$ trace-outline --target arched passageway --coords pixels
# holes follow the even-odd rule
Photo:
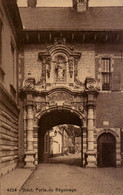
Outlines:
[[[39,128],[38,139],[38,162],[44,162],[47,157],[48,159],[49,153],[48,145],[49,141],[49,138],[48,131],[52,129],[55,126],[66,124],[69,124],[79,126],[81,129],[82,125],[82,119],[80,119],[79,115],[76,114],[76,113],[66,110],[61,110],[57,109],[46,113],[42,115],[40,119],[38,124]],[[80,166],[83,166],[83,148],[81,148],[81,162]],[[81,131],[81,138],[82,136],[82,129]],[[83,144],[81,143],[81,147],[83,147]],[[81,139],[81,142],[82,142],[83,139]]]
[[[97,161],[98,167],[115,167],[116,165],[116,141],[115,136],[110,133],[104,133],[100,135],[97,142]]]

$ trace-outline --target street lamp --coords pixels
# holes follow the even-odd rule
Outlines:
[[[57,131],[55,129],[54,133],[54,137],[57,136]]]
[[[57,130],[53,131],[54,135],[50,135],[50,138],[56,137],[57,135],[57,131],[55,131]]]

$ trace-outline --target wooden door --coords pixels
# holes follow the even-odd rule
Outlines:
[[[116,165],[116,140],[114,136],[112,134],[108,133],[105,133],[101,135],[98,139],[97,146],[98,144],[97,151],[97,161],[98,167],[115,167]]]

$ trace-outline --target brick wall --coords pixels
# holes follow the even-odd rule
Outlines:
[[[110,124],[106,126],[112,128],[122,128],[123,126],[122,118],[123,112],[123,102],[122,104],[123,94],[122,92],[123,88],[123,62],[121,50],[121,45],[109,45],[106,44],[102,45],[97,45],[95,48],[95,68],[96,78],[99,83],[99,84],[102,89],[102,73],[101,60],[103,57],[110,58],[111,60],[111,90],[109,91],[105,91],[105,92],[101,90],[101,91],[98,96],[97,100],[96,121],[96,126],[100,128],[103,127],[105,127],[105,121],[106,121]]]
[[[101,92],[98,96],[97,100],[96,113],[96,127],[98,128],[105,127],[105,125],[103,123],[104,121],[108,121],[109,123],[109,125],[106,125],[106,127],[113,128],[123,128],[123,122],[122,118],[123,114],[123,93],[119,92]]]
[[[43,44],[45,45],[26,45],[24,49],[24,79],[26,79],[28,75],[29,72],[31,72],[32,78],[33,76],[36,80],[36,82],[40,81],[41,77],[42,69],[42,63],[39,59],[38,61],[38,53],[43,51],[47,51],[47,48],[48,44]],[[92,76],[95,77],[95,53],[93,45],[82,45],[76,44],[78,45],[74,45],[74,51],[78,51],[81,53],[81,57],[78,63],[78,79],[83,82],[85,81],[86,77]],[[70,45],[66,45],[66,47],[70,47]],[[52,76],[53,78],[53,75]]]

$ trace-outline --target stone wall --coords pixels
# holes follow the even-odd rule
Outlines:
[[[1,15],[0,13],[0,18],[2,22],[2,62],[0,66],[1,66],[3,70],[5,75],[4,74],[4,79],[2,80],[2,84],[10,94],[11,95],[12,95],[11,91],[10,84],[13,86],[15,91],[17,92],[17,80],[18,72],[17,68],[18,60],[18,53],[16,41],[15,36],[13,32],[13,28],[9,21],[5,11],[2,5],[2,2],[0,2],[0,6],[2,13]],[[13,54],[12,53],[12,46],[14,50],[14,54]],[[14,55],[14,59],[13,60],[13,55]]]
[[[0,66],[0,161],[1,175],[5,174],[13,169],[17,166],[18,156],[18,114],[19,116],[18,101],[17,92],[18,88],[17,84],[18,72],[17,65],[18,67],[18,52],[15,35],[14,30],[6,13],[3,6],[2,1],[0,1],[0,19],[2,23],[2,58]]]
[[[0,143],[1,147],[0,150],[1,174],[2,175],[10,171],[16,167],[17,166],[18,158],[18,119],[19,111],[15,103],[12,99],[6,92],[5,90],[0,89]]]

